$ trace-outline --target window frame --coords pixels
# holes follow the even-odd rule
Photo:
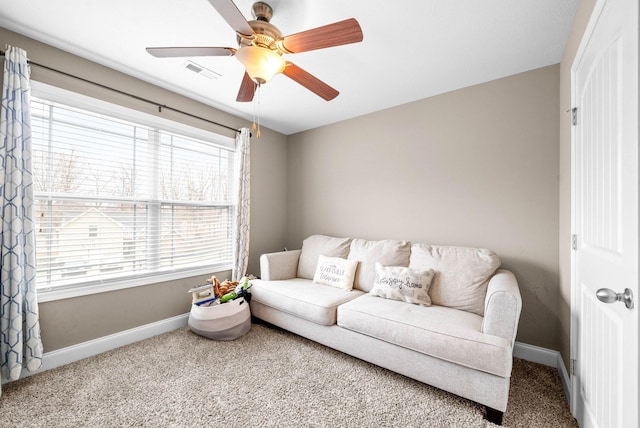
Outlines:
[[[56,102],[123,120],[154,128],[160,128],[164,131],[172,132],[187,137],[203,140],[235,152],[235,139],[206,130],[157,116],[117,104],[36,81],[31,80],[31,96],[49,101]],[[180,269],[162,272],[153,272],[140,275],[132,275],[127,278],[118,279],[97,283],[90,283],[58,287],[39,287],[37,290],[39,302],[53,301],[99,293],[124,289],[204,275],[210,275],[211,273],[231,270],[233,266],[229,263],[222,263],[200,268]],[[232,202],[229,207],[235,207]]]

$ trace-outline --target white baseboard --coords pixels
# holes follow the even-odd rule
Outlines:
[[[560,353],[559,352],[532,345],[516,342],[513,351],[513,356],[518,358],[556,368],[558,370],[563,386],[564,391],[568,402],[571,403],[571,380]]]
[[[22,369],[21,378],[45,371],[89,357],[126,345],[136,342],[170,331],[187,326],[189,314],[187,313],[106,336],[49,352],[44,354],[42,360],[42,365],[38,370],[31,372],[25,369]],[[3,379],[2,383],[8,382]]]

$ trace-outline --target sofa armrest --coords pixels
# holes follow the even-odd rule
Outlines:
[[[261,279],[266,280],[283,280],[295,278],[297,275],[297,270],[299,258],[302,250],[292,250],[286,251],[272,253],[262,254],[260,258],[260,263]]]
[[[482,328],[482,332],[488,334],[502,337],[514,344],[522,306],[522,302],[517,281],[514,274],[508,270],[498,269],[489,282],[485,302],[485,313]]]

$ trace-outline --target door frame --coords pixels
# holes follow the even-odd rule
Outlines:
[[[567,369],[570,377],[570,411],[576,418],[578,394],[578,387],[574,364],[578,357],[579,350],[578,345],[579,338],[578,329],[578,316],[577,303],[579,297],[576,282],[576,253],[574,239],[577,233],[576,226],[576,214],[577,210],[576,203],[576,162],[576,126],[571,123],[571,159],[570,163],[571,213],[570,239],[568,243],[571,255],[570,262],[571,305],[570,310],[571,317],[570,322],[570,365]],[[601,15],[606,0],[597,0],[595,4],[573,60],[570,73],[571,77],[571,107],[569,111],[571,115],[571,121],[573,121],[573,109],[577,104],[577,87],[576,70],[585,53],[588,42],[592,35],[599,16]]]

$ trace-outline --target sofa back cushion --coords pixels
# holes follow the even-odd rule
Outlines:
[[[354,282],[354,289],[358,289],[363,291],[368,292],[373,288],[375,277],[375,264],[379,263],[385,266],[408,266],[411,249],[410,243],[406,241],[384,240],[376,241],[372,241],[361,239],[352,239],[350,249],[348,256],[349,259],[359,261]]]
[[[302,247],[299,259],[297,273],[297,277],[307,279],[313,279],[315,274],[319,256],[322,255],[332,257],[346,258],[349,253],[351,238],[340,238],[321,235],[312,235],[303,241]]]
[[[430,290],[432,304],[463,310],[483,316],[486,291],[489,279],[495,272],[500,265],[500,260],[496,254],[489,250],[463,247],[447,246],[438,246],[423,244],[414,244],[411,249],[410,263],[409,267],[416,269],[433,269],[435,273]]]

